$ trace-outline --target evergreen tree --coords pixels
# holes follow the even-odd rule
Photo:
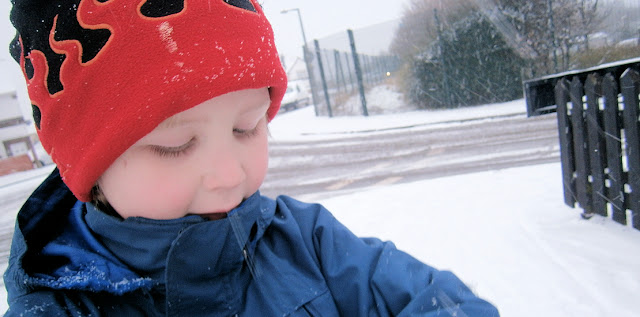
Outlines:
[[[437,47],[433,47],[421,55],[414,61],[411,74],[413,78],[409,93],[413,101],[427,108],[443,108],[498,102],[511,100],[521,97],[522,93],[520,71],[524,61],[504,40],[501,34],[485,16],[477,12],[473,12],[463,19],[451,25],[449,29],[442,31]]]

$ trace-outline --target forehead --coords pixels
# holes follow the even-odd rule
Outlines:
[[[185,115],[186,110],[182,112],[172,116],[162,122],[158,125],[156,129],[169,129],[185,125],[188,125],[198,123],[203,123],[207,121],[205,117],[199,116],[189,116],[187,111]]]
[[[165,120],[158,125],[157,129],[166,129],[189,124],[202,123],[208,121],[210,116],[218,115],[223,116],[226,114],[233,116],[253,115],[260,116],[267,111],[271,103],[268,90],[264,88],[258,89],[248,89],[236,91],[212,98],[192,108],[185,110],[170,117]]]

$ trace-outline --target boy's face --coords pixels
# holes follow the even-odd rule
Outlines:
[[[214,220],[220,218],[258,190],[266,174],[268,164],[267,129],[266,112],[270,105],[270,97],[266,88],[237,91],[216,97],[194,107],[170,117],[124,152],[104,173],[98,183],[104,195],[113,208],[124,218],[137,216],[154,219],[173,219],[196,213]]]

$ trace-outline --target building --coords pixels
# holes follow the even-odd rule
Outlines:
[[[0,175],[10,174],[9,173],[31,169],[44,163],[38,154],[45,159],[48,164],[50,160],[44,151],[37,151],[39,144],[37,134],[35,134],[30,121],[26,120],[21,109],[17,92],[10,81],[4,78],[0,82]]]

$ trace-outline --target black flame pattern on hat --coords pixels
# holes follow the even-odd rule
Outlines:
[[[251,1],[247,0],[224,0],[227,4],[241,8],[247,10],[255,12],[257,12]]]
[[[144,16],[151,17],[162,17],[167,16],[181,12],[184,8],[184,0],[173,1],[159,0],[148,0],[141,6],[140,11]]]
[[[79,40],[83,48],[82,62],[87,62],[93,59],[108,40],[110,36],[110,31],[104,29],[90,30],[82,28],[76,19],[76,12],[80,0],[50,2],[39,0],[15,1],[10,17],[16,29],[17,33],[15,38],[10,45],[10,51],[15,59],[19,62],[21,53],[25,58],[25,73],[30,79],[33,75],[33,69],[28,56],[32,50],[41,51],[46,57],[49,70],[47,81],[48,91],[53,94],[63,89],[59,76],[61,65],[66,57],[53,51],[49,44],[49,35],[54,23],[54,18],[58,15],[58,27],[55,31],[54,38],[59,41],[71,39]],[[22,40],[22,48],[19,44]]]

